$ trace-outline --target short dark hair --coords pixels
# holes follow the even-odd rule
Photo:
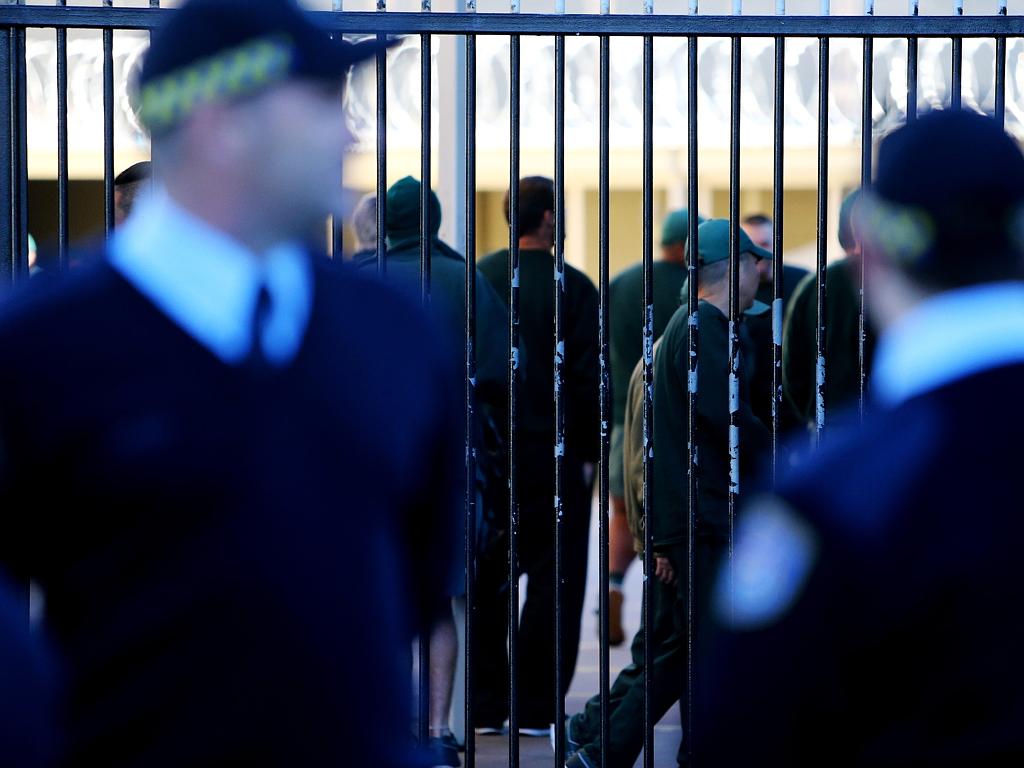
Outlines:
[[[707,264],[699,263],[698,272],[698,285],[709,286],[718,285],[724,281],[728,281],[729,275],[729,264],[728,260],[721,260]]]
[[[555,204],[554,181],[550,178],[542,176],[530,176],[519,179],[519,225],[516,237],[531,234],[539,228],[543,221],[544,213],[550,211],[555,212]],[[510,205],[510,194],[507,190],[504,199],[504,212],[506,220],[511,224]]]
[[[132,165],[124,170],[115,178],[114,183],[115,187],[136,183],[148,180],[152,177],[152,169],[150,161],[142,161]]]
[[[761,213],[757,213],[744,217],[740,223],[754,226],[773,225],[773,221],[768,215]]]

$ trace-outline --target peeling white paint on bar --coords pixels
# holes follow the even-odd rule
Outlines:
[[[772,321],[773,343],[776,345],[781,345],[783,340],[783,300],[780,298],[774,300],[772,304]]]
[[[818,355],[816,363],[816,392],[815,396],[816,406],[816,425],[819,430],[824,427],[825,413],[824,391],[825,381],[825,359],[824,355]]]

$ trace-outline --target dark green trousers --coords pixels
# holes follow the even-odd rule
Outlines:
[[[642,750],[644,734],[644,690],[646,677],[644,663],[644,634],[642,625],[631,643],[632,662],[620,672],[610,689],[609,702],[609,752],[602,762],[600,739],[600,697],[595,695],[588,701],[583,711],[573,717],[570,726],[574,740],[581,744],[588,761],[603,768],[631,768]],[[653,577],[648,583],[653,590],[654,608],[651,625],[654,658],[652,680],[653,718],[656,723],[677,702],[686,700],[688,630],[685,550],[672,553],[673,566],[681,576],[675,586],[666,586]],[[705,543],[698,543],[695,567],[695,597],[699,604],[706,596],[718,548]],[[680,749],[679,764],[685,764],[685,751]]]

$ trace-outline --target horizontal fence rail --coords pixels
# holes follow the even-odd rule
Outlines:
[[[816,37],[835,38],[868,36],[914,38],[944,37],[967,38],[1024,36],[1024,17],[1003,15],[979,16],[734,16],[647,14],[566,14],[446,13],[321,11],[315,13],[326,28],[348,34],[412,34],[549,35],[670,36]],[[0,6],[0,26],[143,30],[156,27],[163,16],[174,9],[40,6]]]

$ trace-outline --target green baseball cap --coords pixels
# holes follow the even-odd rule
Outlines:
[[[697,230],[698,240],[698,262],[701,266],[729,259],[730,249],[730,222],[726,219],[713,219],[701,223]],[[739,242],[739,254],[749,253],[759,260],[772,258],[772,253],[756,245],[740,226],[738,230]],[[688,245],[687,250],[687,259],[689,259],[690,250]]]
[[[669,213],[665,219],[663,224],[661,244],[663,246],[686,242],[689,234],[689,215],[687,209],[679,209]],[[704,219],[698,215],[698,225],[704,222]]]
[[[722,261],[728,260],[730,251],[730,222],[726,219],[711,219],[700,224],[697,231],[698,263],[703,266]],[[772,253],[756,245],[740,227],[738,230],[740,255],[748,252],[758,260],[772,258]],[[750,308],[745,311],[745,315],[762,315],[771,308],[765,303],[755,300]],[[687,259],[689,260],[690,250],[688,243],[687,250]]]

